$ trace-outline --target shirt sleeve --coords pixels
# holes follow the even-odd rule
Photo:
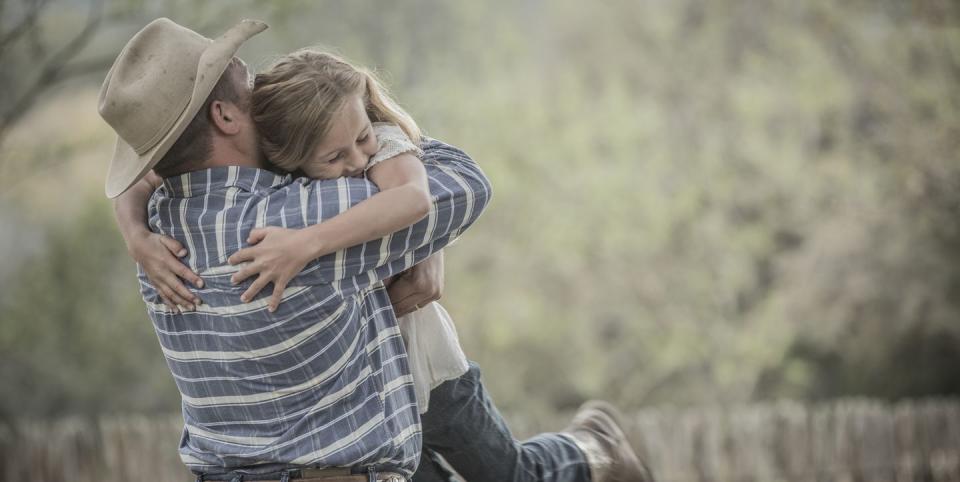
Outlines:
[[[378,141],[378,152],[369,160],[365,170],[368,170],[384,160],[389,159],[403,153],[412,153],[418,157],[422,157],[423,151],[411,141],[404,131],[398,126],[394,124],[381,122],[373,123],[373,129]]]
[[[432,199],[431,209],[426,217],[413,225],[385,237],[327,255],[309,263],[299,275],[290,282],[290,286],[348,282],[355,290],[403,271],[422,261],[454,240],[477,220],[488,204],[492,193],[489,181],[476,163],[461,150],[435,140],[426,140],[422,145],[424,162]],[[365,179],[342,178],[325,181],[301,179],[289,188],[298,188],[299,192],[282,204],[284,227],[297,228],[319,223],[331,218],[377,193],[377,187]]]

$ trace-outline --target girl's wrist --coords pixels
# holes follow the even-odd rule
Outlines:
[[[126,237],[124,238],[128,254],[135,262],[140,262],[142,253],[144,246],[148,241],[150,236],[153,233],[145,229],[135,229],[130,231]]]
[[[324,225],[321,223],[302,229],[301,232],[303,239],[302,245],[306,248],[304,252],[308,253],[309,260],[313,260],[332,252],[326,242],[328,237],[324,235]]]

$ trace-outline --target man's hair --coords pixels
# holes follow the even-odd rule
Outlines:
[[[212,149],[212,121],[210,117],[210,108],[213,102],[218,101],[234,103],[246,112],[250,107],[241,102],[241,95],[237,88],[238,82],[235,77],[243,65],[235,58],[227,67],[200,109],[177,140],[169,150],[153,168],[160,177],[170,177],[194,170],[205,162],[210,156]]]

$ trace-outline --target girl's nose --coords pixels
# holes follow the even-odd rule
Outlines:
[[[355,150],[346,164],[347,175],[351,177],[361,174],[364,170],[369,160],[369,156],[361,150]]]

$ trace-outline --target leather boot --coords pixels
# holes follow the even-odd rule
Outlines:
[[[586,456],[591,472],[592,482],[653,482],[654,479],[650,471],[639,459],[629,442],[622,427],[619,411],[607,402],[595,400],[586,402],[582,405],[571,423],[564,431],[573,437]]]

